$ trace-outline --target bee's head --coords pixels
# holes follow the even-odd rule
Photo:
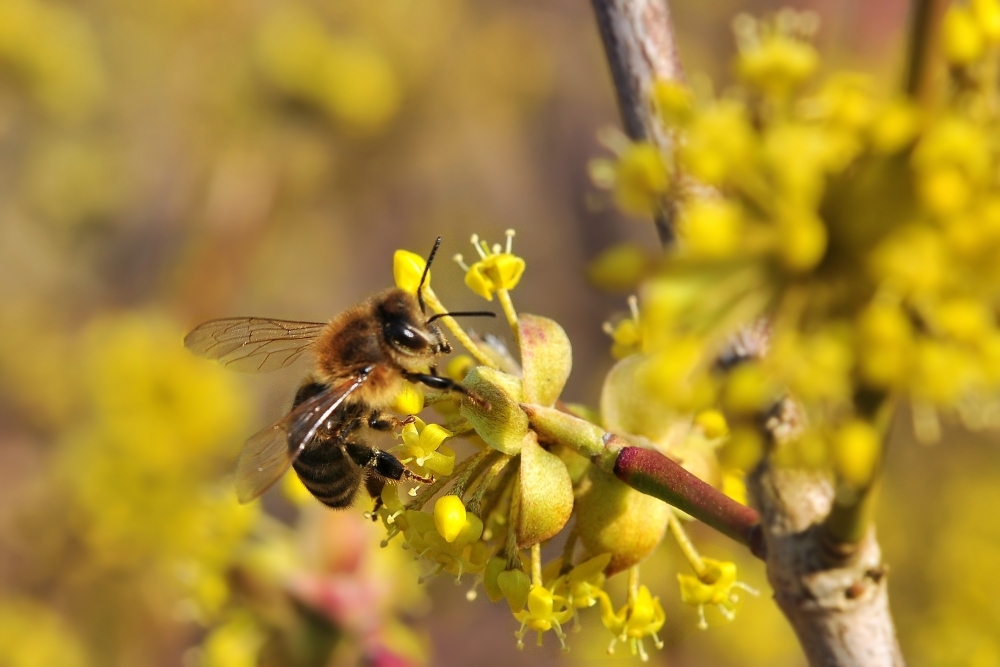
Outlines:
[[[382,325],[382,334],[387,344],[398,354],[409,357],[430,357],[449,353],[451,348],[437,327],[429,322],[422,313],[417,298],[412,294],[400,289],[391,289],[376,303],[376,314]]]

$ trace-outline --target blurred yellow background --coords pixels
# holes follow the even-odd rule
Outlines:
[[[206,318],[244,314],[321,321],[391,282],[391,252],[401,246],[423,254],[443,235],[442,257],[465,251],[472,232],[496,241],[511,226],[528,265],[517,306],[561,321],[577,353],[568,399],[593,403],[611,360],[601,322],[625,305],[623,295],[601,295],[585,283],[586,262],[614,243],[631,238],[655,250],[653,228],[621,217],[588,182],[586,160],[602,153],[596,132],[618,120],[589,4],[583,0],[338,0],[334,1],[0,0],[0,666],[176,666],[312,665],[388,664],[481,665],[632,662],[604,654],[610,637],[595,630],[571,636],[572,652],[562,656],[554,642],[517,653],[508,608],[465,599],[466,586],[435,580],[424,597],[406,553],[377,547],[380,536],[357,512],[333,514],[308,503],[301,510],[274,490],[261,508],[237,506],[226,476],[238,443],[287,409],[304,366],[260,378],[236,376],[188,354],[180,342],[186,330]],[[891,595],[904,649],[912,665],[1000,666],[1000,588],[992,574],[1000,558],[1000,461],[995,437],[956,434],[931,449],[915,445],[903,418],[890,454],[879,530],[892,576]],[[770,601],[761,565],[705,529],[695,532],[706,556],[735,559],[762,597],[746,599],[733,624],[709,613],[710,631],[697,631],[695,612],[677,600],[677,548],[667,544],[643,568],[643,580],[667,606],[666,649],[652,654],[653,665],[802,665],[792,633]],[[904,2],[809,2],[823,20],[819,41],[830,65],[861,67],[896,85],[906,15]],[[683,59],[696,85],[725,86],[733,47],[728,22],[737,11],[771,12],[780,4],[726,2],[674,6]],[[435,271],[435,289],[452,308],[479,308],[454,265],[442,260]]]

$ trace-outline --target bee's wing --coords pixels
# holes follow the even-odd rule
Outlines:
[[[329,388],[303,402],[282,419],[252,436],[247,440],[237,459],[235,483],[238,500],[242,503],[246,503],[259,496],[279,479],[336,409],[365,381],[367,375],[363,374],[338,386]]]
[[[233,370],[249,372],[271,371],[289,365],[299,357],[319,335],[326,326],[322,323],[302,322],[252,317],[238,317],[213,320],[199,325],[184,338],[184,345],[197,355],[216,360]]]

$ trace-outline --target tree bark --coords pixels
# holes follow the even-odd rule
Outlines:
[[[824,542],[822,524],[832,505],[834,492],[831,483],[823,474],[772,468],[765,462],[748,478],[748,487],[761,513],[767,557],[767,572],[776,602],[793,627],[812,667],[901,667],[905,664],[898,644],[888,604],[887,578],[873,526],[861,542],[853,545],[832,545]]]

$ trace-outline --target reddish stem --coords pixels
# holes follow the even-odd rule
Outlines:
[[[656,497],[685,512],[725,535],[749,547],[752,553],[760,558],[765,558],[765,550],[758,512],[752,508],[742,505],[687,471],[678,464],[655,450],[626,446],[620,450],[615,462],[614,473],[617,477],[640,492]]]

